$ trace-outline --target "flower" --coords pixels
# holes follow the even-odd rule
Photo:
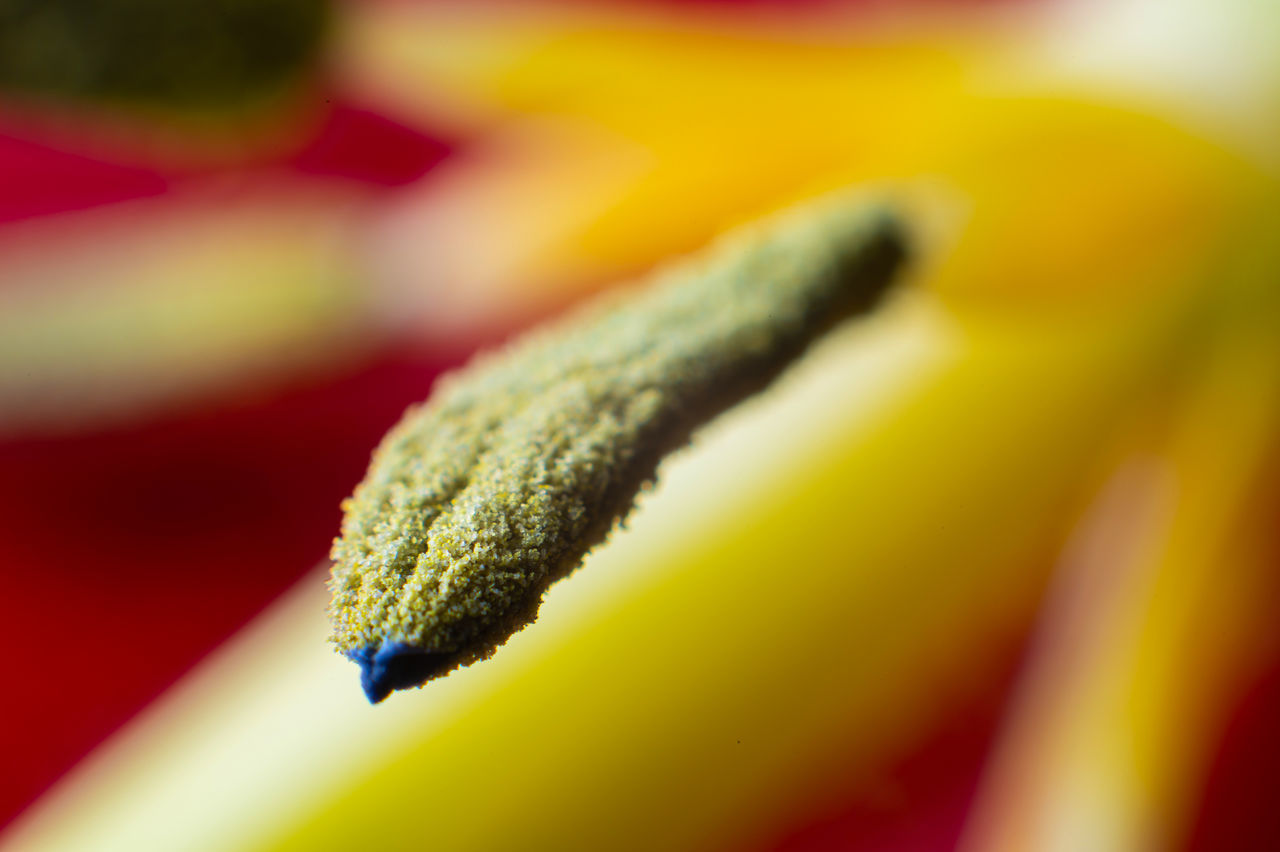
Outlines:
[[[201,666],[13,830],[11,848],[585,848],[830,847],[1175,848],[1212,837],[1210,767],[1233,708],[1274,662],[1272,490],[1280,367],[1271,229],[1277,208],[1274,95],[1280,81],[1259,38],[1277,21],[1249,5],[1184,2],[967,14],[971,27],[823,12],[766,28],[680,12],[537,10],[502,17],[398,6],[355,8],[334,53],[351,90],[399,116],[428,116],[476,142],[363,218],[378,294],[397,306],[404,327],[437,340],[484,336],[790,201],[853,182],[891,187],[927,237],[913,295],[822,348],[785,384],[745,405],[670,464],[632,522],[549,594],[538,620],[491,659],[371,711],[324,640],[324,587],[314,575]]]

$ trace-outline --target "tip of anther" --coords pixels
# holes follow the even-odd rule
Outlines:
[[[450,655],[422,649],[399,641],[346,652],[346,656],[360,666],[360,684],[371,704],[377,704],[384,700],[392,691],[417,687],[441,672],[447,665]]]

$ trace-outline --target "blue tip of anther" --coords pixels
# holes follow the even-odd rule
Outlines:
[[[382,701],[394,690],[418,687],[440,671],[448,655],[423,649],[400,642],[391,642],[376,646],[370,646],[347,652],[346,656],[359,665],[361,670],[360,679],[361,685],[370,702],[376,704]]]

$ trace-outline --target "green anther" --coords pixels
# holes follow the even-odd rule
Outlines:
[[[376,450],[366,477],[346,503],[342,534],[332,547],[333,642],[365,668],[365,687],[372,699],[484,657],[533,618],[546,587],[575,568],[629,510],[640,488],[653,479],[661,457],[686,443],[693,429],[767,384],[829,327],[876,304],[905,256],[904,237],[895,219],[881,208],[843,198],[830,199],[734,234],[701,255],[658,273],[647,286],[606,296],[443,379],[427,403],[410,410]]]

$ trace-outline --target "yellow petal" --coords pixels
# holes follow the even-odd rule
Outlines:
[[[13,849],[73,848],[92,839],[98,848],[278,848],[421,847],[685,848],[773,833],[820,800],[806,798],[815,779],[863,776],[912,742],[943,711],[935,696],[989,676],[989,652],[1024,624],[1043,580],[1043,550],[1054,542],[1093,456],[1134,392],[1166,369],[1188,304],[1185,288],[1173,288],[1159,299],[1090,320],[955,324],[926,296],[909,298],[861,331],[832,344],[778,393],[749,406],[672,465],[630,526],[551,593],[540,619],[488,661],[374,710],[361,708],[351,667],[324,648],[319,599],[281,614],[204,672],[8,839]]]
[[[1240,286],[1230,271],[1221,283],[1230,290],[1212,311],[1212,332],[1188,353],[1186,386],[1136,425],[1120,448],[1117,473],[1062,567],[1028,674],[988,779],[966,849],[1076,848],[1130,850],[1179,848],[1206,776],[1213,749],[1248,678],[1256,676],[1274,639],[1275,580],[1270,547],[1275,506],[1266,502],[1264,477],[1280,430],[1280,347],[1274,338],[1280,311],[1275,295]]]

